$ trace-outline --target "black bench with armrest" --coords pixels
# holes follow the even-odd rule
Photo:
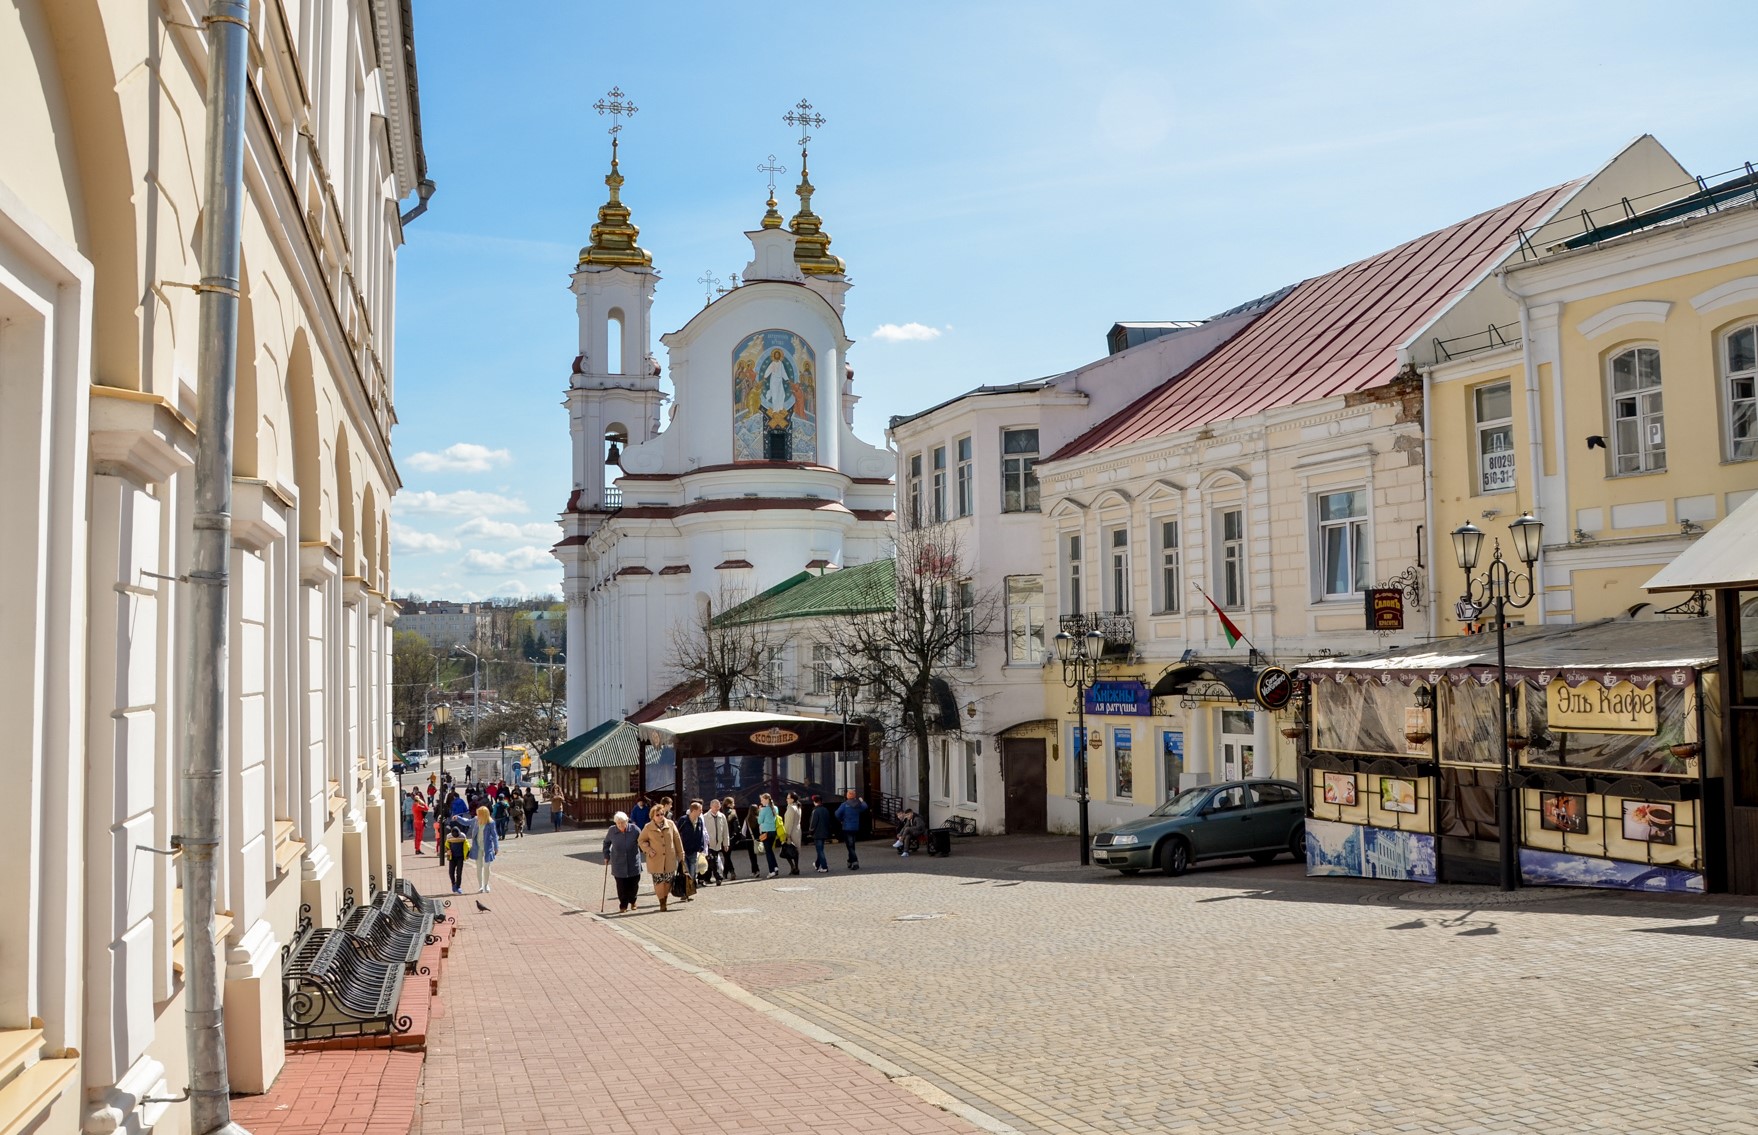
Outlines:
[[[312,927],[307,924],[283,954],[283,996],[284,1036],[289,1041],[324,1039],[342,1036],[390,1034],[410,1029],[411,1018],[397,1014],[406,966],[373,958],[362,939],[338,929]]]

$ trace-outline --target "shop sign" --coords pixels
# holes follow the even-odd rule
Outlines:
[[[1256,699],[1263,708],[1274,711],[1284,708],[1289,702],[1292,696],[1294,687],[1292,678],[1288,671],[1279,667],[1266,667],[1258,672],[1255,681],[1254,690]]]
[[[1088,688],[1085,699],[1085,714],[1101,716],[1112,715],[1151,716],[1151,692],[1143,682],[1134,680],[1096,681]]]
[[[1651,735],[1657,733],[1656,685],[1644,691],[1626,680],[1608,686],[1589,680],[1572,687],[1561,678],[1549,683],[1547,697],[1548,719],[1551,730],[1567,732],[1617,733]]]
[[[1365,602],[1366,629],[1378,632],[1404,630],[1403,592],[1397,588],[1372,588],[1364,590]]]
[[[799,740],[799,734],[779,727],[773,727],[751,734],[749,739],[755,744],[773,747],[777,747],[791,744]]]

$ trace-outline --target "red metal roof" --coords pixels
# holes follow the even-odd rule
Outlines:
[[[1386,383],[1397,374],[1397,349],[1510,251],[1519,229],[1548,214],[1577,184],[1571,183],[1542,191],[1297,285],[1266,313],[1194,365],[1052,454],[1050,462],[1301,402],[1358,391]]]

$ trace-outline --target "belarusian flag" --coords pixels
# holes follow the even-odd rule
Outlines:
[[[1218,617],[1229,648],[1234,647],[1244,636],[1223,610],[1205,592],[1204,596],[1208,601]]]

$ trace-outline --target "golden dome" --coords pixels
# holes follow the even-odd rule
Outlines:
[[[590,244],[581,250],[578,264],[648,267],[652,264],[651,254],[635,244],[640,230],[630,222],[631,211],[620,199],[620,190],[625,181],[618,168],[617,139],[613,134],[611,171],[604,179],[609,191],[609,199],[598,211],[598,221],[592,227]]]
[[[810,182],[806,151],[802,148],[802,179],[796,190],[801,202],[800,208],[789,223],[789,229],[796,237],[794,260],[803,272],[813,275],[844,275],[846,270],[844,260],[829,253],[831,237],[822,230],[822,221],[811,209],[811,199],[815,189]]]

